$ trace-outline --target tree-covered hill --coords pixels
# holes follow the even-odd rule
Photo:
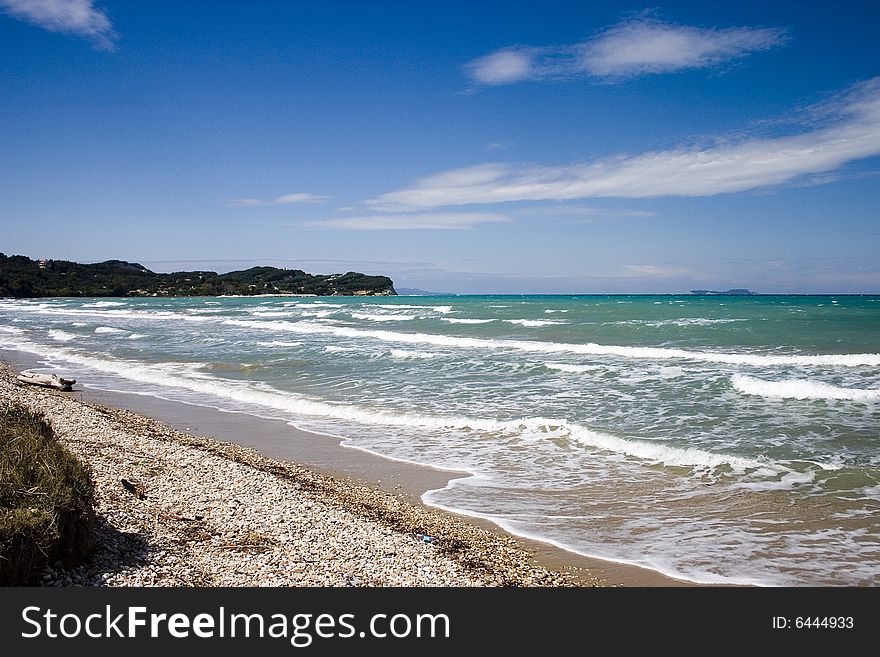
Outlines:
[[[261,294],[302,294],[348,296],[395,295],[392,279],[384,276],[371,276],[354,272],[344,274],[312,275],[299,270],[259,267],[222,274],[206,271],[155,273],[139,264],[116,260],[92,264],[83,264],[61,260],[33,260],[21,255],[7,256],[0,252],[0,297],[32,298],[37,297],[182,296],[256,295]]]

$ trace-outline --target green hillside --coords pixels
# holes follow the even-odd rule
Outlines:
[[[299,294],[347,296],[396,295],[392,280],[384,276],[371,276],[354,272],[344,274],[312,275],[300,270],[259,267],[222,274],[206,271],[155,273],[139,264],[116,260],[92,264],[83,264],[61,260],[47,260],[37,261],[21,255],[7,256],[0,252],[0,297],[31,298],[42,297],[207,296],[232,295]]]

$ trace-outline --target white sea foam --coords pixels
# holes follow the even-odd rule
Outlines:
[[[11,334],[20,334],[24,333],[24,330],[16,327],[8,326],[0,326],[0,331]]]
[[[805,472],[792,471],[785,473],[781,478],[771,478],[759,481],[744,481],[736,482],[731,486],[736,489],[743,489],[759,491],[776,490],[791,490],[801,485],[810,484],[814,481],[815,477],[813,472]]]
[[[282,317],[292,317],[296,314],[291,311],[286,311],[254,309],[249,309],[247,312],[254,316],[259,317],[275,318]]]
[[[336,353],[357,352],[362,350],[355,347],[338,346],[334,345],[328,345],[323,348],[323,351],[327,353]]]
[[[35,313],[40,315],[88,317],[108,318],[106,317],[144,320],[204,322],[215,321],[213,317],[194,316],[189,314],[158,310],[150,311],[128,310],[110,308],[106,309],[92,309],[51,307],[43,305],[35,306],[18,306],[15,310]]]
[[[274,340],[272,341],[259,341],[256,343],[258,346],[275,347],[284,347],[284,348],[301,346],[304,343],[295,341],[278,341]]]
[[[397,310],[398,309],[403,309],[429,311],[444,313],[451,312],[451,306],[412,305],[402,304],[366,304],[361,308],[377,308]]]
[[[716,352],[694,351],[675,348],[653,347],[636,347],[587,343],[583,344],[478,338],[421,333],[406,333],[383,330],[367,330],[348,327],[323,325],[311,322],[258,321],[226,319],[223,324],[274,331],[307,334],[323,334],[356,339],[367,338],[394,343],[427,345],[484,350],[514,350],[529,353],[564,353],[625,358],[665,360],[682,360],[762,367],[791,365],[798,366],[840,366],[845,367],[880,366],[880,354],[863,353],[818,355],[773,355],[746,353],[741,354]]]
[[[433,352],[419,351],[401,350],[393,349],[389,352],[393,358],[402,359],[428,359],[433,358],[439,354]]]
[[[112,327],[104,326],[100,326],[95,328],[94,332],[98,334],[115,333],[126,333],[127,331],[123,329]]]
[[[449,323],[458,324],[483,324],[493,322],[497,320],[493,319],[486,319],[464,318],[451,318],[443,317],[442,320]]]
[[[353,318],[379,322],[392,321],[407,321],[416,319],[416,315],[398,315],[376,314],[354,313],[350,313]]]
[[[61,342],[66,342],[77,339],[77,336],[62,330],[51,330],[47,333],[52,339]]]
[[[634,457],[654,463],[670,466],[690,467],[710,469],[724,465],[728,465],[740,472],[768,468],[782,470],[779,466],[768,462],[711,452],[696,448],[682,448],[658,442],[625,439],[576,426],[572,428],[572,439],[580,444],[603,450]]]
[[[545,309],[544,312],[545,314],[562,313],[567,313],[571,311],[568,309]]]
[[[547,362],[542,364],[547,368],[568,373],[580,373],[604,369],[606,369],[600,365],[581,365],[561,363],[555,363]]]
[[[89,303],[83,304],[82,307],[87,308],[104,308],[118,306],[124,306],[128,305],[127,302],[103,301],[97,301],[99,302]]]
[[[641,325],[654,327],[671,326],[679,326],[683,327],[692,326],[709,326],[717,324],[724,324],[737,322],[748,321],[747,319],[737,318],[701,318],[683,318],[660,320],[625,320],[610,322],[607,324],[614,325]]]
[[[772,398],[784,398],[810,400],[843,400],[867,402],[880,401],[880,390],[876,389],[843,388],[819,381],[790,379],[774,381],[763,380],[740,374],[731,376],[731,381],[735,389],[744,394]]]
[[[128,336],[128,339],[134,340],[135,339],[141,339],[147,337],[146,335],[138,333],[133,333]]]
[[[526,327],[539,327],[551,325],[565,324],[568,322],[561,320],[538,320],[518,319],[513,320],[503,320],[507,323],[525,326]]]
[[[337,312],[336,310],[326,310],[322,311],[302,311],[300,314],[305,317],[312,317],[325,318]]]

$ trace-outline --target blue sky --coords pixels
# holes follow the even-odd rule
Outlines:
[[[219,2],[88,0],[0,0],[0,252],[91,262],[120,257],[160,271],[197,268],[226,271],[263,263],[325,273],[350,270],[389,274],[398,286],[464,293],[682,292],[694,288],[746,287],[763,292],[880,292],[880,5],[864,2],[669,2],[658,6],[624,2]]]

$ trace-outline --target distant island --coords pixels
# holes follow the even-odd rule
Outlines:
[[[398,295],[405,296],[453,296],[449,293],[428,291],[416,288],[397,288]]]
[[[139,264],[118,260],[109,260],[101,263],[83,264],[62,260],[34,260],[22,255],[6,256],[0,252],[0,297],[26,298],[47,297],[172,297],[237,295],[242,296],[273,295],[358,296],[393,296],[397,294],[390,278],[353,272],[343,274],[315,275],[299,270],[259,267],[222,274],[206,271],[156,273]]]
[[[705,290],[691,290],[690,293],[696,295],[710,295],[733,296],[756,296],[758,293],[745,289],[730,289],[725,291]]]

